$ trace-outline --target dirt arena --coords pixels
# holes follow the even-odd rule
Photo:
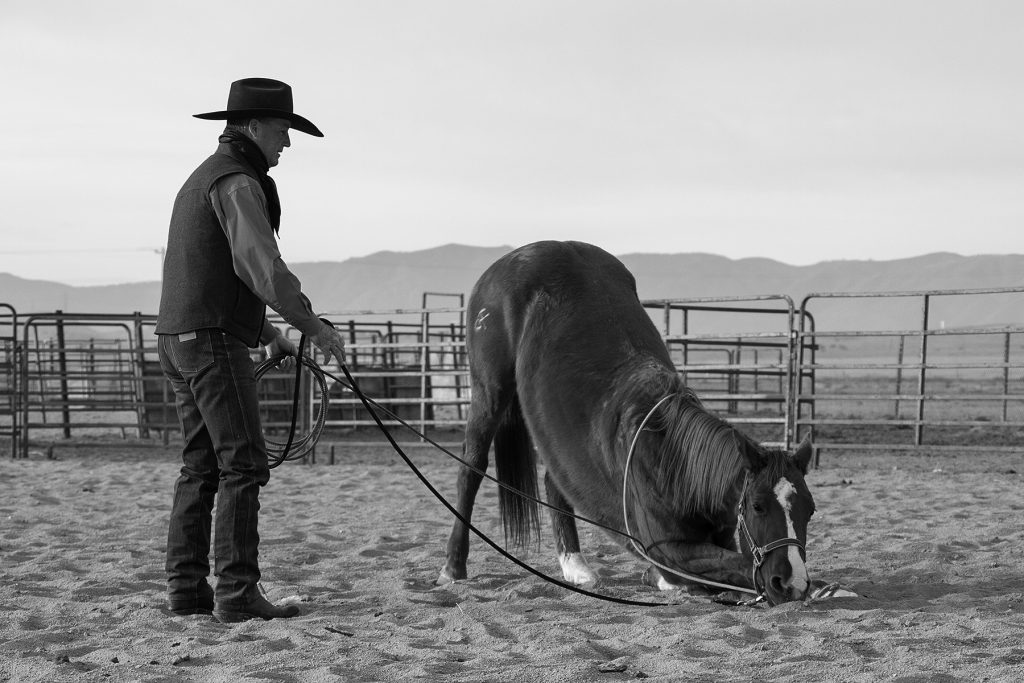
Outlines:
[[[570,593],[530,575],[473,539],[469,580],[443,588],[434,587],[450,525],[448,514],[382,440],[379,447],[338,444],[336,464],[306,464],[289,463],[277,469],[262,496],[261,553],[265,589],[273,600],[297,600],[303,611],[298,619],[223,625],[207,617],[174,617],[163,607],[165,524],[177,469],[175,448],[56,448],[52,461],[37,453],[26,460],[5,460],[0,479],[0,681],[626,681],[1016,681],[1024,679],[1024,455],[937,457],[827,454],[807,479],[819,508],[809,528],[808,559],[813,578],[839,583],[861,596],[773,607],[728,607],[681,593],[660,594],[638,584],[643,566],[598,532],[581,529],[584,547],[610,596],[675,602],[663,607],[623,606]],[[408,452],[443,492],[453,492],[457,464],[435,451],[416,446]],[[500,538],[494,485],[485,481],[474,522]],[[528,560],[549,573],[558,572],[546,532],[539,552],[531,552]]]

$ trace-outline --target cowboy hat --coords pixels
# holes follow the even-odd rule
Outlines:
[[[267,117],[281,118],[289,120],[292,128],[316,137],[323,137],[323,133],[309,120],[293,112],[292,87],[280,81],[266,78],[247,78],[233,82],[230,87],[226,110],[192,115],[197,118],[211,120],[222,120]]]

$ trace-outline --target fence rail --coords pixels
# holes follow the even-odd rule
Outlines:
[[[642,302],[665,341],[677,369],[708,407],[760,442],[786,448],[810,433],[819,451],[852,449],[1024,451],[1024,326],[991,326],[968,320],[936,319],[935,302],[948,297],[969,297],[981,312],[991,297],[1012,297],[1015,304],[1024,303],[1024,289],[811,294],[797,308],[786,295],[649,300]],[[18,314],[12,307],[0,303],[0,437],[15,457],[51,443],[136,438],[164,444],[179,428],[171,389],[160,369],[156,349],[155,316],[63,313]],[[328,315],[347,338],[347,364],[363,391],[386,410],[385,425],[410,424],[420,431],[462,428],[470,399],[463,305],[427,309],[430,298],[454,296],[427,293],[421,309],[343,311]],[[328,433],[345,433],[375,424],[352,393],[332,382],[326,407],[310,382],[304,380],[298,424],[306,429],[323,409]],[[270,371],[260,378],[261,411],[269,439],[290,425],[294,375]],[[852,303],[878,312],[879,330],[849,329],[842,309]],[[887,305],[911,302],[912,315],[886,313]],[[263,361],[262,350],[253,350],[254,362]],[[298,333],[279,322],[294,339]],[[338,367],[325,368],[341,377]]]

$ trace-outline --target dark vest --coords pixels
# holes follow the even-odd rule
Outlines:
[[[229,145],[221,144],[216,152],[201,164],[183,185],[174,202],[164,260],[162,287],[156,334],[178,334],[202,328],[219,328],[239,338],[252,348],[258,346],[266,311],[265,304],[235,275],[229,243],[210,202],[209,194],[215,182],[226,175],[242,172],[258,180],[257,174],[242,157],[233,154]]]

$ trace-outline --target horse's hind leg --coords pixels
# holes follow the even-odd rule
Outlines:
[[[550,512],[558,557],[564,580],[575,585],[592,585],[597,583],[597,576],[589,566],[581,552],[577,528],[575,518],[551,508]],[[545,486],[548,503],[554,507],[572,513],[573,508],[570,502],[565,498],[552,479],[549,473],[545,473]]]
[[[462,519],[456,518],[447,544],[446,561],[435,584],[446,585],[467,577],[467,564],[469,544],[469,526],[476,496],[483,478],[482,472],[486,470],[488,463],[488,453],[502,412],[509,399],[510,391],[487,391],[483,385],[474,384],[474,397],[469,410],[463,448],[463,459],[476,470],[464,466],[460,467],[457,482],[457,499],[455,507]]]

